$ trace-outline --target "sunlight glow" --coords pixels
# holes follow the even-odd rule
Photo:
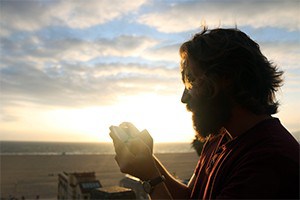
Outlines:
[[[155,94],[141,94],[141,95],[130,97],[123,97],[120,106],[122,111],[125,115],[120,118],[119,117],[119,121],[129,121],[135,124],[140,130],[147,129],[153,137],[155,142],[183,142],[190,141],[194,137],[194,133],[192,127],[190,114],[186,111],[185,106],[181,104],[179,96],[162,96]]]
[[[1,129],[4,134],[8,130],[19,133],[25,137],[20,137],[21,140],[39,140],[62,141],[102,142],[111,142],[109,135],[109,125],[118,125],[125,121],[132,122],[139,130],[147,129],[154,139],[155,142],[189,142],[193,139],[194,135],[192,127],[190,114],[185,110],[185,106],[181,104],[179,96],[165,96],[154,94],[141,94],[133,96],[124,96],[120,97],[118,103],[109,106],[97,107],[91,107],[72,109],[34,108],[27,104],[27,109],[24,109],[17,122],[4,123]],[[33,137],[26,137],[30,133]]]

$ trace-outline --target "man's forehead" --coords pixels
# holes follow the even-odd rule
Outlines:
[[[180,62],[180,68],[181,72],[184,71],[187,66],[187,62],[188,62],[187,58],[182,58]]]
[[[189,69],[188,64],[188,60],[186,59],[182,59],[181,62],[180,70],[183,77],[188,73]]]
[[[181,71],[182,75],[190,75],[194,74],[193,65],[192,67],[193,63],[193,61],[192,63],[189,59],[185,58],[186,59],[182,59],[181,64]]]
[[[188,82],[192,79],[195,79],[192,77],[195,77],[191,70],[190,66],[186,65],[188,66],[183,67],[181,72],[182,80],[185,84],[186,83]]]
[[[182,59],[181,62],[181,71],[182,75],[186,74],[187,75],[198,76],[205,73],[205,70],[202,69],[197,62],[192,59],[185,57],[187,58]]]

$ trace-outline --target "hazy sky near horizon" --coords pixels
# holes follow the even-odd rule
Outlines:
[[[131,121],[141,130],[146,128],[152,135],[156,142],[190,142],[194,136],[190,114],[180,102],[181,95],[184,87],[180,79],[178,49],[181,43],[191,38],[193,34],[201,30],[201,25],[205,22],[209,28],[237,26],[260,44],[262,52],[285,72],[285,83],[277,95],[281,105],[279,114],[275,115],[292,132],[299,132],[294,135],[299,141],[300,117],[297,110],[300,106],[300,37],[300,0],[260,1],[245,0],[241,1],[227,0],[222,1],[184,0],[61,0],[0,0],[0,43],[1,47],[0,78],[1,83],[0,88],[0,140],[77,141],[110,141],[108,127],[112,124],[117,125],[124,121]]]

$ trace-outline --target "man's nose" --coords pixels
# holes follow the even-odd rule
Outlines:
[[[190,98],[190,96],[189,91],[185,88],[182,95],[181,100],[182,103],[187,104]]]

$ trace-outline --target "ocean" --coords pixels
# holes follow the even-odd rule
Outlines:
[[[115,154],[113,144],[111,143],[82,143],[60,142],[30,142],[8,141],[0,141],[0,155],[106,155]],[[192,148],[190,143],[155,143],[154,146],[154,153],[184,153],[193,152],[196,151]]]

